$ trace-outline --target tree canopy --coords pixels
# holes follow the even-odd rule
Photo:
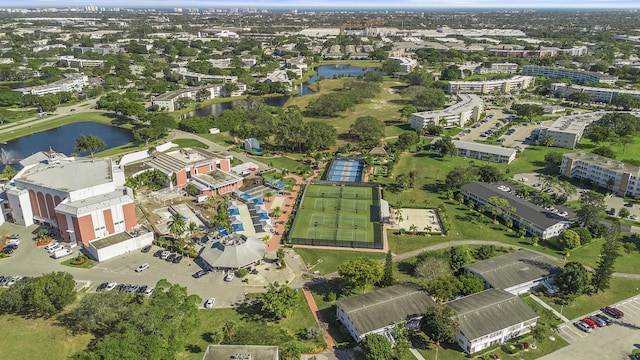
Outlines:
[[[59,313],[68,305],[75,301],[76,295],[75,286],[75,282],[70,274],[65,272],[52,272],[41,276],[18,281],[12,286],[0,294],[0,303],[3,304],[0,308],[0,313],[10,313],[32,317],[48,317]]]
[[[296,310],[298,303],[298,295],[293,288],[275,283],[268,284],[267,292],[260,296],[260,300],[262,313],[276,320],[282,319],[290,315]]]
[[[82,152],[89,151],[92,158],[96,151],[103,149],[107,146],[103,139],[95,135],[90,134],[88,135],[81,134],[75,141],[75,151]]]
[[[431,339],[439,345],[441,343],[454,343],[456,334],[459,328],[459,321],[454,309],[448,305],[441,304],[428,308],[420,322],[420,329]]]
[[[355,122],[350,127],[349,134],[364,145],[372,147],[378,145],[381,139],[384,135],[384,123],[378,119],[372,116],[362,116],[357,118]]]
[[[346,261],[341,264],[338,269],[341,278],[349,288],[353,289],[361,289],[364,291],[368,285],[372,285],[380,281],[384,272],[382,263],[370,258],[360,257],[355,259]]]
[[[555,274],[554,279],[555,283],[563,294],[572,295],[580,295],[588,292],[591,284],[591,276],[588,270],[583,265],[578,262],[568,262],[559,272]]]

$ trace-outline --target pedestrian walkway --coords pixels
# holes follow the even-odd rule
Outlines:
[[[544,307],[552,312],[556,316],[562,320],[562,321],[567,323],[571,321],[568,319],[549,305],[547,304],[531,292],[530,297]]]
[[[334,349],[335,345],[332,338],[327,331],[321,324],[322,320],[320,316],[319,310],[311,293],[309,289],[305,287],[303,291],[308,304],[313,314],[316,321],[320,327],[321,331],[323,331],[323,336],[326,343],[328,349]]]
[[[410,352],[414,355],[415,358],[419,360],[425,360],[425,358],[414,348],[410,348]]]

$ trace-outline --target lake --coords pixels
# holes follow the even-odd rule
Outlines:
[[[57,128],[29,135],[9,141],[5,144],[0,145],[0,165],[12,164],[39,151],[47,151],[51,146],[55,151],[63,153],[68,156],[74,153],[75,141],[81,134],[87,135],[92,134],[98,136],[103,139],[107,146],[107,149],[124,145],[133,141],[133,136],[130,130],[95,122],[80,122],[78,123],[68,124]],[[80,153],[80,155],[87,155],[90,153]]]
[[[381,74],[385,74],[376,68],[364,68],[347,65],[323,65],[316,68],[317,73],[315,74],[306,82],[297,86],[298,93],[293,96],[302,96],[314,93],[309,89],[308,85],[313,83],[320,79],[324,78],[329,79],[344,76],[355,77],[363,75],[368,71],[375,71]],[[224,110],[231,109],[243,103],[242,99],[234,101],[230,101],[218,103],[203,107],[192,112],[187,116],[195,116],[204,117],[213,115],[218,117]],[[269,97],[263,98],[267,105],[280,107],[284,106],[290,97],[288,96],[280,96],[276,97]]]

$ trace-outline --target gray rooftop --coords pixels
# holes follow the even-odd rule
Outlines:
[[[173,151],[166,153],[159,153],[155,155],[151,161],[147,162],[148,165],[163,172],[168,175],[178,172],[191,165],[197,166],[209,163],[214,159],[218,158],[216,155],[206,150],[198,148],[184,148],[182,149]]]
[[[637,176],[640,174],[640,167],[628,163],[624,163],[616,160],[599,155],[587,152],[581,152],[569,153],[562,155],[565,157],[571,159],[575,161],[579,161],[598,166],[598,167],[613,170],[617,172],[628,172],[633,174]]]
[[[412,286],[406,285],[394,285],[369,293],[342,300],[337,303],[347,314],[360,334],[364,334],[371,331],[422,315],[428,307],[434,306],[436,304],[427,293]]]
[[[500,190],[493,185],[479,182],[472,182],[462,186],[461,189],[482,198],[486,201],[493,196],[497,196],[501,198],[505,198],[509,201],[510,205],[516,208],[515,214],[518,216],[527,220],[534,225],[542,229],[548,228],[558,223],[568,221],[549,211],[547,211],[543,208],[509,193]]]
[[[515,149],[492,145],[473,142],[462,141],[456,140],[452,140],[452,143],[455,145],[456,149],[462,149],[481,152],[485,153],[492,154],[509,157],[513,155],[517,152]]]
[[[549,262],[545,255],[528,250],[522,249],[511,253],[470,264],[464,267],[465,269],[473,272],[481,276],[494,288],[505,289],[547,276],[556,271],[557,267]]]
[[[460,330],[468,339],[473,340],[492,333],[526,321],[538,318],[537,314],[517,296],[500,289],[490,289],[474,294],[452,301],[448,303],[456,312],[458,316],[460,325]]]
[[[267,249],[267,244],[255,237],[242,235],[237,233],[233,233],[225,237],[209,246],[204,247],[198,255],[213,268],[217,268],[238,269],[256,262],[262,259]]]
[[[69,192],[111,182],[112,180],[112,167],[110,159],[77,159],[74,161],[67,161],[63,160],[58,164],[40,164],[28,170],[16,181],[20,181],[58,190],[65,192]]]
[[[209,345],[202,360],[278,360],[278,346],[246,345]]]
[[[64,212],[69,214],[80,215],[92,212],[92,211],[102,209],[109,208],[116,205],[133,202],[133,195],[128,188],[120,188],[110,192],[97,195],[79,200],[59,203],[56,207],[56,211]]]
[[[101,249],[130,239],[133,237],[126,232],[120,232],[122,233],[117,233],[104,238],[99,239],[90,241],[90,245],[97,249]]]

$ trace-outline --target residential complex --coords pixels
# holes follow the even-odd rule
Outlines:
[[[602,111],[596,112],[562,116],[555,120],[551,126],[547,128],[541,128],[538,134],[538,140],[541,141],[548,136],[553,140],[552,146],[566,148],[574,149],[587,131],[589,125],[603,117],[608,112]]]
[[[591,153],[585,152],[576,152],[572,153],[564,154],[560,168],[560,174],[570,178],[576,178],[589,181],[614,192],[619,196],[636,196],[640,194],[640,167],[633,165],[624,163],[616,160]]]
[[[561,231],[570,227],[571,221],[532,203],[507,192],[499,189],[494,185],[478,182],[472,182],[461,186],[461,192],[467,200],[472,200],[477,204],[491,207],[488,199],[494,196],[507,199],[510,205],[515,208],[515,211],[508,209],[503,217],[505,219],[511,219],[516,227],[523,227],[528,233],[537,235],[542,239],[548,239],[559,235]]]
[[[515,63],[504,62],[506,63],[493,63],[488,67],[482,66],[478,66],[474,69],[474,73],[477,74],[503,73],[517,73],[519,66]]]
[[[505,343],[512,339],[530,332],[537,323],[538,315],[516,295],[500,289],[490,289],[467,296],[447,303],[454,309],[458,317],[460,326],[456,334],[456,343],[468,354],[475,353],[492,346]]]
[[[589,99],[593,102],[611,103],[618,95],[627,95],[636,98],[640,98],[640,91],[632,90],[609,88],[591,87],[579,85],[570,85],[563,83],[557,83],[550,86],[550,91],[555,94],[567,97],[576,92],[583,92],[589,95]]]
[[[245,84],[239,83],[235,83],[237,89],[232,92],[228,92],[222,84],[211,85],[195,88],[182,89],[168,92],[152,98],[152,105],[157,105],[161,110],[168,111],[174,111],[178,109],[178,100],[182,98],[188,98],[194,101],[202,101],[216,98],[232,96],[240,96],[244,94],[247,88]],[[206,96],[202,97],[204,93]]]
[[[176,73],[179,79],[186,79],[195,83],[199,84],[203,82],[212,82],[210,81],[225,83],[236,83],[238,79],[237,76],[227,75],[212,75],[193,72],[185,68],[180,67],[174,70],[174,73]]]
[[[76,58],[73,56],[59,56],[59,62],[60,66],[67,67],[79,68],[90,67],[104,67],[105,62],[104,60],[90,59],[84,59]]]
[[[552,67],[528,65],[522,67],[522,73],[525,75],[546,77],[553,78],[568,79],[574,82],[583,83],[600,83],[613,85],[617,81],[617,77],[602,73],[557,67]]]
[[[222,158],[206,150],[198,148],[191,149],[187,148],[164,153],[156,153],[147,165],[164,173],[169,178],[175,176],[175,187],[182,188],[190,184],[194,185],[199,190],[201,194],[212,196],[226,194],[241,187],[243,183],[243,178],[235,173],[231,172],[231,161],[227,158]]]
[[[482,99],[476,95],[470,94],[459,94],[457,97],[458,101],[457,103],[443,110],[439,110],[419,112],[412,114],[411,127],[414,129],[422,129],[432,124],[439,125],[444,125],[444,127],[463,127],[470,121],[478,121],[484,109],[484,103]],[[446,125],[441,122],[446,120]]]
[[[472,93],[479,93],[483,94],[495,92],[501,92],[508,93],[512,91],[517,91],[525,89],[534,84],[535,79],[531,76],[514,76],[513,78],[482,81],[453,81],[449,82],[447,91],[449,94]]]
[[[527,292],[536,287],[541,285],[557,271],[557,267],[549,262],[544,254],[525,249],[469,264],[463,268],[464,274],[472,274],[484,281],[486,289],[491,288],[501,289],[513,294],[518,295]]]
[[[456,148],[458,156],[469,158],[506,164],[510,164],[516,157],[517,153],[516,149],[492,145],[466,141],[452,140],[453,143]]]
[[[61,80],[48,84],[14,89],[14,91],[18,92],[22,95],[26,95],[28,94],[41,96],[48,94],[53,94],[61,92],[71,92],[82,91],[83,88],[89,84],[88,77],[81,73],[70,73],[68,74],[64,74],[65,78]]]
[[[403,57],[390,57],[387,59],[396,61],[400,64],[401,68],[400,74],[404,74],[405,75],[411,72],[416,68],[418,64],[417,60],[411,58]]]

